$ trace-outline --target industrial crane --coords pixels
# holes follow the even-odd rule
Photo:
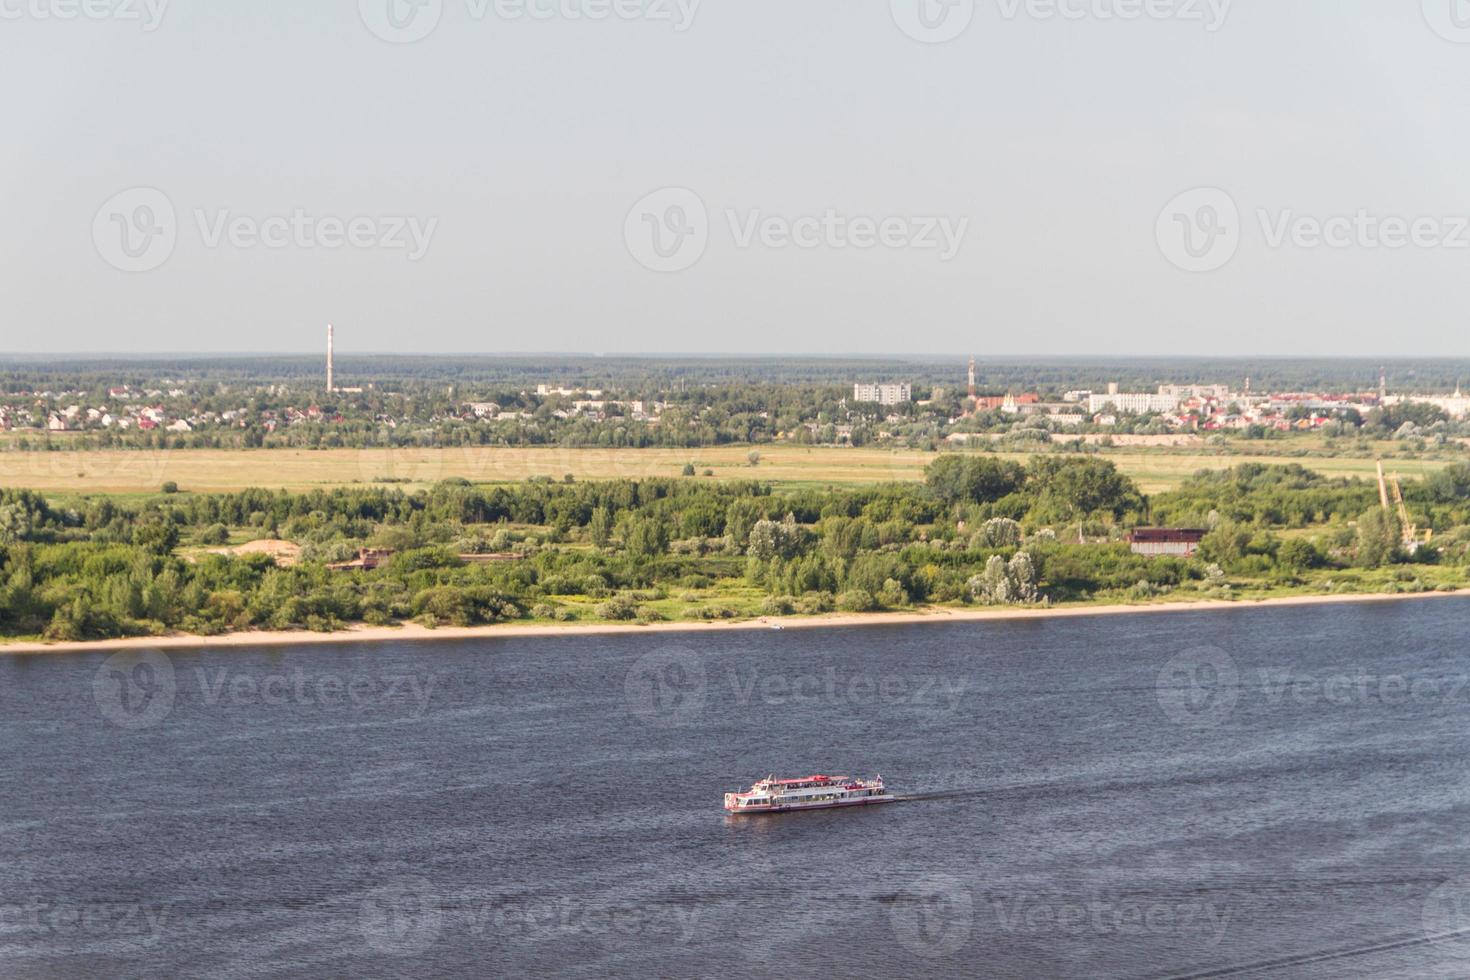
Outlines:
[[[1402,490],[1400,478],[1397,472],[1390,477],[1386,476],[1383,464],[1379,459],[1377,466],[1381,505],[1386,514],[1390,508],[1390,489],[1400,523],[1403,546],[1412,553],[1417,550],[1420,545],[1418,529],[1410,520]],[[1426,543],[1432,535],[1432,528],[1426,534]]]

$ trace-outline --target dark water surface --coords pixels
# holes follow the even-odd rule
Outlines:
[[[605,976],[1464,977],[1470,964],[1470,601],[1440,601],[857,629],[308,647],[125,657],[0,657],[0,976]],[[720,795],[766,775],[816,772],[883,777],[911,801],[860,810],[728,819]]]

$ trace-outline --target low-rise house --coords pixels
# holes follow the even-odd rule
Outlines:
[[[357,558],[344,562],[328,564],[326,567],[331,570],[343,571],[376,569],[389,560],[393,554],[392,550],[380,549],[368,549],[364,548],[359,550]]]
[[[1200,529],[1156,528],[1137,528],[1130,534],[1128,540],[1133,553],[1149,557],[1162,556],[1190,557],[1198,551],[1201,542],[1208,532]]]

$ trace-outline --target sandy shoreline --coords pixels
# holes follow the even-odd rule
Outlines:
[[[474,627],[446,627],[432,630],[414,623],[395,627],[356,627],[333,633],[302,631],[258,631],[210,637],[180,635],[63,643],[0,643],[0,654],[32,654],[149,649],[205,649],[408,641],[447,641],[473,639],[535,638],[596,635],[694,633],[737,630],[813,629],[1052,618],[1075,618],[1116,615],[1155,614],[1350,603],[1418,601],[1468,596],[1470,590],[1413,594],[1353,594],[1285,597],[1256,600],[1216,600],[1130,605],[1085,605],[1049,608],[959,609],[937,607],[911,612],[830,615],[796,618],[763,618],[739,621],[657,623],[648,625],[616,624],[504,624]]]

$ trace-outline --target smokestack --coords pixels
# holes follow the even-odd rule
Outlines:
[[[334,329],[330,323],[327,328],[327,350],[326,373],[326,385],[328,392],[334,391],[334,367],[333,363]]]

